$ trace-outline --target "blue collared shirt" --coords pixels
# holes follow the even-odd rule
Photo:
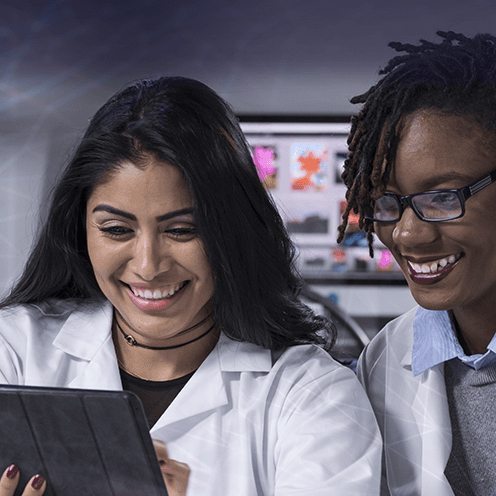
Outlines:
[[[419,307],[416,313],[413,324],[413,331],[414,335],[412,357],[412,372],[416,376],[438,364],[457,357],[465,364],[477,370],[496,362],[496,333],[488,345],[488,351],[484,354],[466,355],[457,338],[455,330],[450,319],[448,311],[437,311],[429,310]]]

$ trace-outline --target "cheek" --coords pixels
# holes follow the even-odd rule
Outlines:
[[[385,246],[389,248],[392,244],[392,237],[394,226],[392,225],[380,223],[374,223],[374,231],[377,235],[379,239]]]
[[[118,248],[108,246],[106,242],[93,236],[88,236],[87,247],[90,260],[96,278],[99,283],[104,282],[123,264],[124,256]]]
[[[213,277],[210,265],[203,245],[200,240],[195,245],[191,246],[191,250],[188,251],[186,256],[188,261],[188,265],[192,268],[190,270],[196,275],[201,282],[204,289],[209,291],[213,294]]]

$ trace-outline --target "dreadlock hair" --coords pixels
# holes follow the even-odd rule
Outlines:
[[[364,218],[364,210],[385,193],[399,140],[404,117],[416,111],[433,109],[446,115],[458,115],[468,117],[489,131],[496,132],[496,37],[486,34],[478,34],[471,39],[459,33],[438,31],[437,33],[443,40],[438,44],[421,39],[419,46],[394,42],[388,44],[398,52],[407,52],[391,59],[385,68],[378,73],[385,76],[364,94],[353,97],[350,102],[363,104],[359,114],[351,118],[351,129],[348,139],[349,154],[345,162],[342,178],[348,189],[346,194],[347,206],[343,214],[342,223],[339,227],[338,243],[342,241],[351,211],[359,215],[359,227],[367,233],[370,255],[373,256],[373,221]]]

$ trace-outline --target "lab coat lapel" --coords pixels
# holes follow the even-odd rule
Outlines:
[[[122,390],[122,384],[112,339],[110,335],[105,342],[99,349],[94,357],[69,384],[68,387],[72,388],[87,389],[114,390]]]
[[[189,418],[219,407],[228,403],[227,395],[222,376],[219,360],[219,346],[217,346],[204,361],[193,376],[188,382],[154,426],[153,430],[156,430],[166,425]]]
[[[442,363],[422,373],[418,379],[418,389],[412,405],[414,415],[422,441],[422,451],[419,455],[418,466],[422,468],[422,494],[453,495],[452,491],[444,475],[444,471],[451,451],[452,441],[451,426],[444,377],[444,364]]]
[[[256,345],[249,343],[233,341],[223,334],[221,334],[218,344],[198,369],[155,425],[153,431],[175,422],[186,421],[192,417],[217,409],[229,403],[224,374],[231,372],[255,371],[268,372],[272,366],[272,359],[270,350],[264,349]]]
[[[75,376],[70,379],[66,387],[88,389],[121,390],[122,386],[114,347],[111,334],[112,307],[108,301],[104,303],[82,306],[71,314],[54,340],[53,345],[64,352],[80,359]]]

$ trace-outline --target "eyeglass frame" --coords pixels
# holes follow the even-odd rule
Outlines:
[[[386,191],[383,196],[390,196],[395,198],[397,202],[399,210],[398,218],[384,220],[386,219],[377,220],[370,216],[365,214],[363,218],[377,222],[398,222],[401,218],[406,207],[407,206],[411,207],[413,211],[420,220],[427,222],[442,222],[454,220],[462,217],[465,213],[465,204],[466,200],[491,184],[496,181],[496,169],[495,169],[466,186],[458,189],[443,189],[433,190],[402,196]],[[415,197],[435,193],[456,193],[461,205],[461,213],[455,217],[451,217],[447,219],[436,219],[424,218],[422,214],[418,211],[412,200]],[[374,207],[368,206],[372,209]]]

